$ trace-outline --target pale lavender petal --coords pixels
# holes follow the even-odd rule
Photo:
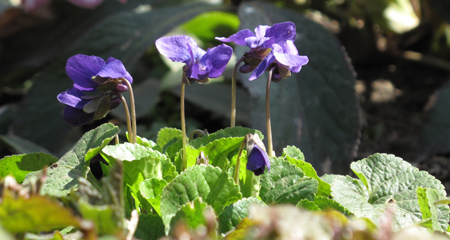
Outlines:
[[[104,60],[96,56],[90,56],[79,54],[69,58],[66,65],[66,72],[68,76],[72,79],[74,83],[74,87],[75,87],[81,90],[90,91],[94,90],[99,84],[93,81],[92,82],[92,77],[97,75],[97,74],[106,64]]]
[[[252,73],[250,77],[249,78],[250,81],[252,81],[256,79],[262,75],[266,70],[269,65],[275,60],[272,53],[270,53],[256,68]]]
[[[276,52],[273,53],[277,61],[283,65],[290,67],[295,67],[302,66],[308,63],[309,60],[307,56],[292,55],[284,53]]]
[[[223,44],[218,46],[208,49],[207,53],[202,57],[200,61],[200,65],[206,67],[209,72],[209,77],[212,78],[216,78],[220,76],[222,74],[226,67],[230,59],[233,52],[233,50],[230,46]],[[210,62],[209,64],[206,62]],[[207,66],[209,65],[210,67]]]
[[[133,80],[130,74],[128,73],[123,64],[120,60],[110,57],[107,61],[105,66],[98,72],[96,76],[99,76],[103,78],[120,78],[122,77],[126,79],[130,82],[130,85],[133,81]]]
[[[68,106],[64,109],[64,113],[63,115],[65,120],[73,126],[76,127],[84,125],[92,121],[93,119],[94,114],[93,113],[89,114],[85,113],[82,109],[73,108],[73,107]]]
[[[84,96],[83,92],[75,88],[71,88],[66,91],[59,94],[58,93],[57,99],[62,103],[75,108],[81,109],[90,101],[88,100],[81,99],[81,96]]]
[[[271,28],[266,31],[266,33],[265,37],[272,37],[275,39],[275,43],[282,44],[286,41],[289,40],[295,40],[296,30],[295,24],[291,22],[284,22],[282,23],[278,23],[274,24]]]
[[[234,34],[227,38],[223,37],[218,37],[214,38],[216,39],[223,42],[234,42],[239,45],[246,46],[246,44],[245,39],[249,37],[253,37],[254,35],[252,31],[248,29],[244,29]]]
[[[197,43],[190,37],[183,35],[177,35],[175,36],[163,37],[156,40],[156,46],[159,52],[166,57],[171,60],[177,62],[181,62],[189,64],[192,59],[189,50],[189,46],[197,48]]]
[[[259,25],[259,26],[255,28],[255,35],[257,38],[261,38],[265,37],[265,36],[267,29],[270,29],[271,27],[267,25]]]
[[[289,40],[287,41],[286,42],[285,53],[293,55],[298,55],[298,51],[293,41]]]
[[[102,3],[104,1],[102,0],[66,0],[68,1],[75,5],[80,7],[92,9],[96,7]]]

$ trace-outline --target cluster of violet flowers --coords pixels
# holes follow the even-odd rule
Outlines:
[[[252,81],[258,78],[265,72],[269,72],[266,91],[266,118],[267,122],[268,154],[264,145],[257,134],[248,134],[241,145],[238,155],[234,176],[234,180],[239,183],[239,175],[240,157],[245,145],[248,158],[247,169],[253,171],[257,175],[263,174],[266,168],[270,170],[270,157],[274,156],[273,150],[270,117],[270,81],[278,82],[290,76],[292,72],[298,73],[309,60],[307,56],[300,56],[294,42],[296,34],[296,26],[291,22],[285,22],[267,26],[258,26],[255,30],[255,34],[246,28],[228,37],[216,37],[216,39],[225,42],[230,42],[251,48],[235,64],[232,79],[231,127],[235,127],[236,109],[236,79],[237,69],[243,73],[251,73],[249,80]],[[58,95],[58,100],[67,105],[64,114],[64,119],[74,126],[80,126],[94,120],[105,117],[109,110],[115,108],[122,102],[127,114],[127,125],[131,143],[136,143],[136,123],[134,111],[134,100],[131,85],[133,79],[119,60],[110,57],[106,62],[97,56],[76,55],[68,59],[66,70],[67,74],[75,82],[72,88]],[[156,42],[156,47],[161,54],[172,61],[184,63],[181,81],[181,97],[180,95],[182,136],[182,157],[181,170],[187,169],[187,154],[186,147],[187,141],[184,108],[185,86],[194,82],[205,83],[211,78],[216,78],[222,75],[234,51],[230,46],[223,44],[203,51],[191,37],[182,35],[177,36],[161,37]],[[125,100],[120,93],[130,90],[131,114],[130,114]],[[244,63],[239,69],[239,64]]]

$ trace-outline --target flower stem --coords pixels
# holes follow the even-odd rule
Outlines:
[[[271,127],[270,110],[270,85],[273,72],[275,68],[276,67],[274,67],[270,69],[267,83],[266,92],[266,115],[267,131],[268,149],[268,153],[269,157],[272,157],[273,155],[272,133]]]
[[[235,127],[236,109],[236,79],[237,71],[238,67],[243,60],[244,58],[244,56],[243,56],[239,59],[238,59],[234,67],[232,77],[232,92],[231,115],[231,122],[230,126],[233,127]]]
[[[132,133],[133,133],[130,137],[131,143],[136,143],[137,141],[137,134],[136,117],[135,106],[134,95],[132,87],[128,80],[124,78],[120,79],[126,84],[130,93],[130,103],[131,111],[132,129]]]
[[[236,162],[235,171],[233,177],[234,180],[237,185],[239,185],[239,178],[240,162],[240,158],[244,147],[247,141],[247,137],[245,137],[241,145],[238,153]]]
[[[187,139],[186,133],[185,114],[185,105],[184,101],[185,95],[185,84],[186,83],[182,82],[181,87],[180,102],[181,114],[181,118],[182,138],[182,142],[183,150],[182,154],[181,171],[182,171],[187,168],[187,158],[186,143]],[[184,78],[184,72],[183,74],[183,80]]]
[[[130,115],[128,107],[126,100],[121,94],[117,94],[117,95],[120,99],[124,106],[125,113],[127,122],[127,129],[129,137],[129,142],[133,143],[132,140],[133,133],[132,132],[131,124]]]

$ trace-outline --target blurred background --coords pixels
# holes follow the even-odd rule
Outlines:
[[[0,156],[41,151],[60,157],[87,131],[105,122],[111,122],[120,126],[125,137],[125,118],[121,107],[111,112],[105,119],[74,129],[62,119],[63,104],[57,102],[56,95],[71,87],[72,82],[65,73],[65,63],[70,56],[77,54],[97,55],[105,59],[111,56],[121,60],[133,77],[138,119],[138,135],[155,141],[161,127],[180,128],[179,91],[182,65],[173,63],[160,56],[153,42],[163,35],[185,34],[193,37],[204,50],[221,43],[213,37],[228,37],[244,27],[253,30],[257,25],[272,25],[277,22],[292,21],[297,25],[297,39],[295,43],[301,55],[307,55],[311,61],[299,73],[272,86],[271,99],[275,151],[281,153],[285,145],[296,145],[304,152],[306,161],[311,162],[319,173],[348,173],[350,161],[362,159],[376,152],[393,154],[434,175],[450,188],[449,156],[450,150],[450,86],[448,82],[450,69],[450,0],[287,0],[283,1],[129,0],[125,3],[109,0],[87,8],[75,0],[33,1],[41,4],[30,6],[19,0],[0,0]],[[235,54],[223,76],[204,85],[192,84],[187,87],[186,112],[188,133],[196,129],[207,129],[210,134],[229,125],[231,71],[235,62],[247,48],[235,47]],[[259,129],[265,134],[264,104],[266,76],[249,83],[247,75],[239,75],[237,125]]]

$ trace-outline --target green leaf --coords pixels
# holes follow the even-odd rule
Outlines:
[[[151,140],[149,140],[143,137],[137,136],[137,144],[141,145],[145,147],[152,148],[152,149],[156,147],[157,145],[156,143]]]
[[[318,184],[317,180],[305,176],[305,174],[298,168],[282,158],[275,158],[271,157],[271,167],[269,171],[261,175],[261,184],[260,197],[266,204],[281,203],[286,203],[297,204],[302,199],[313,200],[318,188]]]
[[[76,227],[80,226],[79,220],[72,212],[72,210],[64,207],[57,201],[44,196],[36,195],[26,199],[22,197],[15,198],[4,193],[0,207],[0,224],[11,233],[40,232],[45,231],[51,231],[58,228],[66,227],[71,225]]]
[[[102,235],[107,234],[111,234],[118,235],[123,234],[125,223],[125,211],[124,207],[125,201],[124,197],[123,176],[123,165],[121,161],[115,161],[110,163],[111,166],[109,174],[101,179],[101,185],[100,189],[96,189],[87,181],[83,179],[80,179],[80,185],[78,191],[74,194],[78,194],[80,199],[78,202],[78,210],[81,214],[83,218],[93,222],[95,226],[96,232]]]
[[[237,152],[245,137],[227,137],[223,138],[217,139],[209,143],[205,146],[198,148],[198,155],[188,154],[188,158],[197,158],[199,153],[202,151],[204,152],[205,156],[207,156],[209,160],[209,164],[213,166],[217,166],[223,170],[226,170],[229,164],[228,157],[229,153]]]
[[[203,202],[201,198],[198,198],[193,201],[184,204],[176,214],[171,220],[170,226],[171,232],[175,231],[174,230],[176,225],[182,222],[192,231],[196,231],[199,227],[203,226],[206,228],[208,225],[208,221],[205,216],[205,212],[208,211],[213,213],[213,219],[216,218],[213,212],[214,212],[213,208],[209,205],[207,203]],[[171,236],[174,233],[170,233]]]
[[[110,206],[106,205],[97,206],[88,204],[84,201],[79,201],[79,210],[83,218],[93,221],[96,227],[96,231],[100,234],[113,234],[119,231],[119,230],[122,227],[117,225],[118,221],[113,220],[117,218],[116,216],[115,209]]]
[[[348,216],[352,214],[346,209],[337,202],[334,200],[327,197],[316,196],[315,200],[314,198],[314,202],[321,210],[325,210],[333,209],[338,211]]]
[[[297,11],[277,7],[271,4],[254,1],[240,4],[238,14],[241,21],[240,29],[254,29],[259,25],[270,25],[287,21],[293,22],[296,26],[296,36],[295,43],[300,55],[305,55],[309,57],[309,63],[303,67],[300,73],[292,73],[291,77],[280,82],[271,84],[270,95],[271,116],[272,126],[273,140],[275,152],[282,152],[282,148],[287,145],[294,145],[302,149],[306,159],[322,174],[322,167],[327,158],[332,164],[331,169],[337,173],[347,173],[349,164],[353,159],[359,141],[360,131],[359,103],[356,97],[354,86],[356,81],[353,69],[342,47],[333,35],[321,25],[310,20]],[[265,112],[267,73],[254,81],[247,81],[249,74],[241,76],[242,82],[248,89],[252,98],[251,104],[252,128],[259,129],[266,129]],[[240,46],[236,48],[236,54],[239,58],[249,48]]]
[[[249,207],[254,204],[264,205],[264,202],[258,199],[254,198],[245,198],[238,201],[227,206],[219,217],[218,219],[219,223],[219,231],[222,235],[235,229],[236,227],[244,218],[249,217]]]
[[[295,165],[301,169],[305,174],[305,176],[310,177],[317,180],[319,182],[317,196],[322,196],[327,197],[331,195],[331,186],[320,178],[317,174],[317,173],[310,163],[309,163],[304,160],[304,156],[302,152],[297,148],[294,146],[287,146],[287,147],[283,149],[283,154],[281,155],[285,158],[291,163]]]
[[[41,153],[33,153],[31,154],[27,154],[8,156],[0,160],[0,178],[3,178],[8,175],[12,175],[16,180],[17,182],[22,183],[24,180],[26,175],[32,172],[42,170],[46,166],[50,166],[58,160],[58,159],[49,154]]]
[[[84,134],[80,140],[76,143],[74,147],[63,156],[55,163],[54,167],[49,169],[47,173],[47,179],[43,185],[40,192],[41,194],[45,194],[57,197],[65,196],[72,191],[78,189],[78,178],[88,178],[93,184],[97,183],[90,172],[88,155],[92,155],[93,152],[99,151],[101,146],[104,146],[110,142],[119,132],[119,128],[110,123],[100,126]],[[25,177],[24,184],[32,177],[41,172],[36,172],[30,173]]]
[[[171,220],[183,205],[200,197],[207,203],[212,206],[217,214],[220,214],[226,206],[236,201],[242,197],[239,192],[239,188],[227,174],[216,167],[201,165],[196,165],[185,170],[164,188],[161,199],[161,212],[164,224],[168,226]]]
[[[131,67],[150,46],[154,45],[155,40],[159,38],[174,28],[201,13],[211,11],[225,10],[226,6],[201,3],[187,3],[164,7],[152,7],[151,11],[137,11],[133,8],[128,8],[129,3],[121,7],[126,11],[117,10],[108,13],[106,19],[85,25],[87,31],[83,29],[81,36],[74,45],[58,57],[51,64],[38,74],[34,75],[32,81],[40,83],[33,86],[23,101],[14,121],[13,131],[19,136],[34,142],[38,142],[51,151],[55,151],[66,137],[70,126],[62,117],[63,104],[59,103],[55,98],[60,93],[71,87],[73,83],[67,76],[65,72],[65,65],[69,57],[80,53],[99,56],[105,60],[111,56],[122,61],[131,72]],[[52,127],[41,128],[37,131],[38,126],[51,125]],[[157,1],[147,1],[146,4],[151,4]],[[93,12],[89,11],[89,15],[97,15]],[[71,27],[66,27],[66,31]]]
[[[168,143],[173,142],[173,139],[176,139],[175,142],[182,138],[182,131],[178,129],[165,127],[159,131],[156,143],[162,148],[166,149],[169,146],[166,146]]]
[[[228,36],[233,34],[238,31],[239,23],[239,19],[235,14],[215,11],[212,11],[201,14],[194,18],[190,21],[182,25],[182,27],[191,33],[195,34],[198,38],[204,42],[212,41],[217,36]]]
[[[260,176],[256,176],[252,171],[248,170],[246,166],[248,161],[247,153],[246,150],[243,150],[240,160],[239,179],[240,190],[244,198],[254,197],[257,198],[259,197],[260,185]],[[237,153],[231,160],[231,165],[235,165],[228,170],[230,177],[233,177],[236,165],[237,159]]]
[[[156,215],[147,215],[141,214],[139,218],[138,226],[136,230],[135,237],[142,240],[155,240],[159,239],[165,235],[164,225],[160,216]]]
[[[258,134],[261,139],[261,140],[265,137],[258,130],[240,127],[228,128],[230,127],[223,129],[219,130],[216,132],[193,140],[188,143],[197,149],[203,146],[205,146],[211,142],[218,139],[230,137],[245,137],[248,133],[257,134]]]
[[[435,203],[439,200],[445,197],[445,195],[441,195],[434,189],[429,189],[418,187],[417,190],[418,203],[420,207],[420,211],[422,212],[422,220],[431,219],[431,223],[430,230],[435,231],[442,231],[440,232],[446,231],[449,226],[448,224],[450,211],[447,205],[440,204],[436,205]]]
[[[445,195],[444,187],[441,182],[424,171],[420,171],[407,162],[399,158],[392,155],[380,154],[375,154],[365,159],[352,163],[351,167],[354,172],[359,178],[359,181],[350,177],[339,176],[335,176],[331,185],[332,195],[334,200],[358,217],[365,217],[377,224],[381,216],[386,210],[387,205],[395,209],[394,213],[392,228],[395,231],[422,220],[422,216],[416,192],[418,187],[429,188],[434,188],[440,195]]]
[[[312,211],[319,211],[322,209],[312,201],[311,201],[307,199],[303,199],[299,201],[296,206],[299,208],[301,208],[306,209]]]
[[[123,161],[125,183],[132,187],[132,190],[138,192],[140,183],[147,179],[155,178],[162,179],[162,172],[161,159],[162,159],[167,157],[163,154],[150,148],[144,147],[138,144],[124,143],[125,144],[114,145],[110,145],[104,148],[102,153],[109,159]]]
[[[161,179],[151,178],[153,179],[148,179],[140,183],[140,192],[141,194],[149,203],[158,214],[159,215],[161,215],[161,208],[160,210],[161,202],[161,196],[163,188],[168,184],[165,180]]]
[[[0,141],[1,141],[9,146],[14,149],[15,152],[19,154],[33,153],[40,152],[44,153],[51,154],[49,151],[42,147],[30,141],[14,135],[0,135]]]

